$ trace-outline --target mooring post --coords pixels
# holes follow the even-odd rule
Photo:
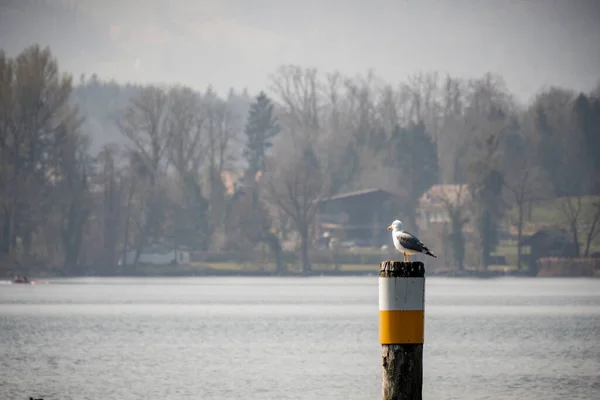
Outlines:
[[[379,282],[379,334],[382,347],[382,399],[387,400],[422,400],[424,321],[425,273],[424,264],[420,262],[385,261],[380,263]]]

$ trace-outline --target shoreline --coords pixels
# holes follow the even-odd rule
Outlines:
[[[32,273],[27,277],[30,279],[42,279],[89,278],[146,278],[153,277],[157,278],[216,277],[289,277],[293,278],[312,277],[357,277],[370,276],[374,277],[378,276],[378,271],[374,270],[354,271],[347,271],[319,270],[306,273],[289,272],[281,273],[276,273],[272,271],[238,271],[210,269],[193,271],[188,270],[144,271],[111,274],[95,273],[76,275],[50,274],[44,273]],[[566,276],[541,276],[531,275],[524,271],[517,273],[513,272],[507,273],[500,271],[485,271],[442,272],[434,271],[426,273],[426,277],[440,277],[460,279],[462,278],[473,279],[489,279],[509,277],[524,278],[553,278],[551,277],[563,278],[567,277],[574,278],[599,278],[596,276],[576,275]],[[6,277],[7,280],[12,277]]]
[[[304,273],[293,267],[280,273],[275,271],[274,265],[266,265],[262,266],[231,262],[227,263],[198,263],[183,265],[140,265],[131,271],[118,271],[88,270],[78,274],[69,274],[60,269],[32,267],[14,270],[0,280],[11,280],[15,275],[26,276],[30,279],[76,278],[91,277],[116,278],[154,277],[299,277],[315,277],[324,276],[331,277],[370,276],[378,276],[380,268],[366,264],[349,264],[341,265],[337,268],[324,264],[314,264],[312,272]],[[591,274],[587,271],[582,269],[556,270],[550,271],[543,269],[536,274],[532,274],[529,270],[518,270],[514,267],[494,265],[485,270],[468,267],[462,270],[455,270],[446,268],[426,269],[426,277],[468,278],[473,279],[487,279],[509,277],[548,278],[552,277],[599,278],[600,273]]]

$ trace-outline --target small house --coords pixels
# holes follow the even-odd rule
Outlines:
[[[528,261],[530,270],[536,270],[536,263],[538,259],[547,257],[572,258],[577,256],[575,244],[571,234],[563,228],[553,227],[547,227],[539,230],[532,235],[522,239],[521,244],[525,249],[530,248],[530,255]]]
[[[432,225],[450,223],[450,216],[447,210],[464,208],[463,212],[469,211],[466,206],[471,199],[467,184],[436,184],[421,196],[419,204],[418,226],[424,231],[431,229]]]
[[[341,241],[354,243],[356,247],[379,247],[384,244],[389,244],[389,233],[385,230],[396,217],[396,210],[398,206],[399,195],[383,189],[367,189],[358,191],[341,194],[324,199],[319,202],[317,217],[317,237],[322,236],[328,232],[333,237],[341,237]]]

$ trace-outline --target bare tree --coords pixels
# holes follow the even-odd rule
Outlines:
[[[481,79],[473,81],[470,93],[466,119],[474,136],[470,141],[468,162],[469,166],[468,170],[469,186],[476,212],[476,225],[478,233],[480,256],[480,262],[486,269],[490,262],[490,255],[495,249],[499,242],[499,225],[507,206],[502,197],[505,175],[502,154],[502,145],[506,142],[506,138],[517,128],[513,123],[510,95],[506,94],[502,81],[498,78],[487,74]]]
[[[352,122],[352,131],[356,145],[361,146],[368,146],[376,150],[381,148],[383,137],[376,137],[381,132],[376,129],[382,126],[377,119],[378,117],[376,110],[376,95],[378,91],[376,85],[376,77],[372,71],[369,71],[366,77],[358,77],[354,79],[346,79],[347,96],[349,97],[352,108],[348,116]]]
[[[138,96],[131,100],[130,104],[119,117],[116,121],[118,128],[130,141],[132,146],[140,156],[140,160],[146,167],[151,185],[155,185],[158,176],[165,171],[167,160],[167,154],[172,138],[170,127],[170,116],[169,97],[165,91],[155,86],[144,86]]]
[[[464,226],[469,222],[469,206],[472,200],[467,184],[450,184],[448,185],[442,185],[438,186],[438,190],[432,194],[431,201],[438,202],[442,204],[450,223],[450,235],[449,240],[451,244],[453,256],[456,268],[460,270],[464,269],[465,251],[465,240],[463,230]]]
[[[526,112],[520,124],[522,128],[508,136],[508,140],[503,147],[505,158],[503,169],[504,173],[504,183],[508,199],[507,203],[516,209],[516,215],[513,213],[511,223],[517,228],[517,268],[521,268],[522,252],[522,239],[526,221],[527,211],[533,204],[553,197],[552,186],[546,171],[539,164],[536,157],[535,138],[532,116]]]
[[[303,273],[308,273],[312,270],[309,256],[310,236],[319,201],[328,195],[330,186],[327,174],[323,170],[310,142],[305,142],[304,146],[287,153],[281,153],[276,160],[271,161],[275,164],[268,168],[268,173],[265,177],[266,196],[269,202],[279,208],[292,219],[300,237],[302,267]]]
[[[521,268],[522,252],[522,240],[525,223],[526,211],[529,204],[535,203],[548,198],[551,191],[551,186],[544,171],[538,166],[534,164],[532,158],[527,157],[518,164],[514,164],[511,171],[508,172],[504,180],[505,187],[511,197],[510,201],[516,208],[516,215],[513,222],[517,230],[517,268]]]
[[[276,98],[282,103],[281,110],[281,114],[278,118],[282,126],[291,128],[288,133],[294,134],[314,140],[316,139],[315,135],[320,132],[320,116],[321,102],[318,77],[316,69],[306,69],[296,66],[286,65],[288,66],[281,66],[271,77],[271,86]]]
[[[587,217],[588,224],[587,229],[586,239],[584,252],[583,257],[590,257],[590,249],[591,245],[600,232],[600,200],[597,198],[592,198],[588,198],[589,203]]]
[[[344,112],[343,83],[343,78],[339,72],[326,75],[326,81],[322,90],[327,103],[326,112],[329,117],[328,133],[335,136],[344,129],[344,119],[347,117]]]
[[[465,162],[468,143],[471,138],[470,131],[466,124],[464,117],[464,109],[465,95],[462,81],[447,76],[443,90],[443,115],[442,126],[436,141],[438,149],[438,158],[440,166],[440,179],[442,183],[462,183],[466,182]]]
[[[581,257],[582,253],[581,248],[583,243],[584,247],[583,257],[588,257],[590,248],[593,241],[600,232],[600,202],[594,196],[573,195],[575,196],[566,196],[559,198],[558,205],[567,226],[571,234],[574,241],[576,255]]]
[[[215,229],[224,230],[224,223],[227,215],[226,200],[226,189],[223,179],[223,175],[226,171],[231,160],[231,146],[241,131],[240,121],[233,113],[228,102],[219,99],[210,92],[205,95],[204,105],[206,114],[205,139],[206,171],[209,189],[209,202],[211,222]]]
[[[127,269],[127,264],[131,262],[127,257],[130,247],[130,241],[132,221],[132,215],[135,214],[134,205],[134,195],[136,194],[138,187],[142,186],[140,182],[144,179],[146,168],[138,153],[134,150],[131,150],[126,153],[127,160],[128,162],[125,175],[128,182],[127,197],[125,208],[124,230],[122,252],[122,261],[124,264],[124,268]]]
[[[83,234],[91,209],[91,202],[88,185],[88,179],[90,174],[91,160],[87,152],[87,138],[74,132],[75,126],[63,126],[66,131],[61,148],[60,159],[56,184],[61,197],[58,201],[61,218],[60,232],[64,249],[64,267],[69,273],[79,275],[82,271],[80,262]]]
[[[118,165],[118,149],[116,145],[105,145],[98,155],[97,160],[100,167],[99,177],[101,178],[102,192],[102,212],[101,214],[103,222],[102,245],[102,254],[101,258],[103,266],[109,273],[114,273],[117,262],[117,250],[121,229],[121,220],[124,186],[124,181],[120,173]]]
[[[169,92],[170,104],[169,125],[171,140],[169,151],[169,159],[177,174],[177,188],[173,188],[180,195],[171,199],[172,221],[170,233],[175,247],[185,245],[191,248],[203,248],[211,235],[205,211],[207,204],[201,189],[200,169],[204,166],[205,158],[205,150],[213,150],[212,141],[207,144],[204,130],[207,117],[207,108],[202,104],[199,94],[186,87],[174,87]],[[209,157],[212,166],[213,157]],[[213,139],[212,135],[207,139]]]
[[[434,72],[428,73],[421,72],[409,76],[407,82],[401,85],[400,90],[405,93],[403,96],[406,100],[406,105],[408,109],[408,113],[405,117],[404,124],[424,122],[434,141],[437,142],[439,136],[439,132],[442,106],[439,97],[440,92],[439,77],[438,73]]]
[[[210,172],[210,176],[219,177],[222,172],[226,170],[231,159],[231,145],[238,137],[242,129],[241,122],[237,116],[235,115],[227,102],[219,99],[216,99],[205,104],[206,110],[206,121],[207,125],[206,130],[206,151],[208,158],[208,167]]]
[[[190,172],[196,174],[199,170],[202,163],[204,146],[202,134],[206,117],[205,111],[201,105],[199,95],[187,87],[174,87],[168,92],[170,105],[168,122],[169,136],[171,139],[168,153],[170,161],[175,168],[180,178],[180,179]]]
[[[167,153],[170,147],[172,137],[169,122],[170,113],[169,98],[165,91],[155,86],[147,86],[142,88],[138,96],[131,100],[129,107],[120,115],[116,122],[119,129],[130,141],[136,156],[136,160],[138,164],[137,171],[143,170],[144,175],[147,179],[147,197],[136,246],[136,254],[132,264],[137,264],[143,247],[147,243],[149,235],[157,236],[160,229],[160,192],[158,181],[164,174],[168,163]]]
[[[574,241],[575,249],[575,254],[579,257],[581,253],[580,223],[580,221],[584,213],[584,207],[583,200],[581,195],[574,196],[566,196],[559,199],[559,206],[565,219]]]
[[[356,183],[357,177],[361,169],[361,161],[355,133],[350,136],[349,132],[356,133],[358,122],[356,109],[358,104],[356,94],[351,93],[354,89],[342,75],[338,72],[327,75],[325,83],[321,85],[323,94],[322,98],[321,117],[323,121],[320,128],[322,129],[320,141],[322,149],[326,150],[329,163],[328,168],[331,175],[332,191],[337,192],[343,189],[349,189]]]
[[[278,155],[270,161],[265,178],[266,194],[268,201],[289,216],[300,236],[302,265],[305,274],[311,270],[309,257],[310,235],[319,200],[330,192],[331,184],[330,176],[323,170],[330,164],[321,157],[319,144],[324,141],[322,117],[323,104],[322,93],[316,70],[312,69],[304,69],[294,66],[282,66],[271,76],[272,88],[276,96],[281,102],[278,119],[284,141],[274,148]],[[284,151],[286,144],[294,151]]]
[[[398,97],[391,85],[385,85],[381,91],[380,97],[377,105],[379,118],[381,119],[381,124],[390,137],[394,129],[400,122],[398,107],[399,108],[398,102],[399,103]]]

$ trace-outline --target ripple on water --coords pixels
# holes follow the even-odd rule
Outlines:
[[[70,280],[37,287],[16,288],[9,284],[0,289],[0,399],[18,399],[38,396],[48,400],[246,398],[271,399],[370,399],[379,397],[381,355],[377,329],[377,279],[358,278],[270,279],[223,278],[157,279],[102,279]],[[478,281],[429,278],[427,292],[424,392],[426,399],[600,399],[600,342],[600,280],[542,280],[522,279]]]

